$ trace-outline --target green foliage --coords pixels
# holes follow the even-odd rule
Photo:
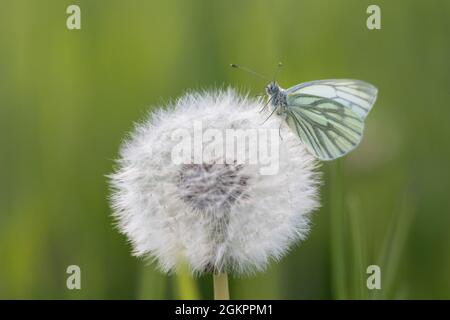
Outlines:
[[[188,90],[221,85],[232,85],[258,95],[265,85],[261,80],[229,68],[232,61],[271,75],[278,61],[285,64],[278,78],[283,87],[310,80],[326,78],[358,78],[374,84],[379,88],[379,99],[367,119],[364,139],[358,149],[338,162],[324,165],[323,208],[315,214],[310,237],[267,271],[249,279],[231,279],[231,296],[238,298],[450,298],[450,260],[449,211],[450,151],[448,147],[450,108],[450,40],[450,2],[445,0],[423,1],[376,1],[381,8],[382,30],[366,29],[366,9],[370,1],[285,0],[237,1],[178,0],[160,1],[80,0],[82,30],[66,30],[66,7],[74,2],[69,0],[1,0],[0,9],[0,298],[98,298],[160,299],[181,297],[178,287],[184,287],[182,296],[212,298],[212,280],[207,277],[191,280],[162,275],[144,262],[130,256],[130,245],[113,227],[107,200],[109,194],[106,175],[112,171],[119,146],[126,132],[152,108]],[[383,272],[381,292],[368,291],[365,285],[367,264],[379,264]],[[67,265],[78,264],[82,271],[82,290],[70,292],[65,286]]]

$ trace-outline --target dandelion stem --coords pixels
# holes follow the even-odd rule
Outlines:
[[[214,299],[217,300],[229,300],[229,296],[228,279],[227,273],[214,273],[213,277],[214,289]]]

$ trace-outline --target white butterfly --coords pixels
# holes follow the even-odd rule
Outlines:
[[[370,84],[359,80],[343,79],[331,79],[329,80],[320,80],[302,83],[285,90],[278,86],[276,82],[269,83],[266,88],[273,115],[274,111],[285,120],[288,125],[299,137],[308,150],[319,159],[327,161],[343,156],[358,146],[363,136],[364,120],[377,99],[377,88]]]
[[[285,90],[274,81],[270,82],[266,87],[266,91],[269,96],[268,104],[270,104],[272,111],[269,117],[275,113],[284,119],[288,125],[299,137],[308,150],[319,159],[324,161],[333,160],[343,156],[357,147],[362,139],[364,126],[364,120],[376,101],[378,89],[365,81],[349,79],[330,79],[328,80],[319,80],[302,83]],[[268,78],[248,68],[231,63],[231,67],[240,69],[266,79]],[[283,64],[279,63],[273,79]]]

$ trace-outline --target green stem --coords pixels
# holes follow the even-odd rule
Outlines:
[[[214,273],[213,277],[214,289],[214,299],[217,300],[229,300],[229,296],[228,279],[227,273]]]

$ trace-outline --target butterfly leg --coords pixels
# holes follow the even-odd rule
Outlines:
[[[262,124],[264,124],[274,113],[277,109],[277,106],[274,106],[274,108],[272,112],[270,114],[265,120]]]
[[[281,121],[279,128],[279,136],[282,141],[283,139],[283,138],[281,134],[281,129],[282,123]]]
[[[269,104],[271,102],[272,98],[271,96],[266,103],[264,105],[259,111],[259,113],[263,112]]]
[[[281,125],[280,123],[279,130],[279,134],[280,140],[283,140],[283,138],[281,134]]]
[[[283,120],[285,121],[287,120],[287,113],[284,113],[283,119],[282,121],[280,121],[279,132],[279,136],[282,141],[283,139],[281,134],[281,130],[282,124],[283,126]]]

